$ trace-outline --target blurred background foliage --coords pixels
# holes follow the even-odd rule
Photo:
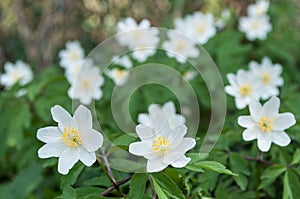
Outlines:
[[[198,173],[186,171],[182,173],[175,169],[168,169],[164,172],[177,183],[188,198],[214,197],[219,198],[299,198],[300,128],[300,21],[299,0],[272,0],[269,12],[273,29],[265,41],[248,42],[243,34],[237,30],[237,18],[245,14],[247,5],[255,1],[235,0],[200,0],[194,1],[172,0],[53,0],[0,0],[0,63],[1,71],[5,62],[20,59],[31,64],[35,72],[35,79],[27,86],[28,92],[24,97],[16,98],[14,94],[19,89],[17,85],[8,91],[0,90],[0,134],[1,138],[0,153],[0,198],[10,199],[35,198],[53,198],[61,195],[60,198],[101,198],[99,194],[111,185],[96,168],[85,168],[83,173],[79,175],[84,167],[77,165],[68,176],[57,175],[55,158],[46,161],[37,159],[37,150],[42,144],[36,138],[36,129],[54,124],[50,114],[50,107],[59,103],[71,112],[71,101],[66,94],[68,86],[62,71],[58,66],[58,50],[63,48],[67,40],[79,40],[87,53],[99,43],[115,33],[116,22],[129,15],[139,21],[145,18],[149,19],[153,26],[172,28],[174,19],[196,11],[211,12],[217,17],[223,8],[229,8],[233,16],[225,28],[217,33],[204,47],[215,61],[227,85],[226,74],[241,68],[246,68],[250,60],[260,61],[264,56],[270,57],[273,62],[282,64],[284,71],[285,86],[281,89],[282,112],[290,111],[294,113],[297,119],[297,125],[288,131],[293,143],[284,149],[272,145],[272,151],[264,156],[272,165],[262,164],[257,172],[257,162],[249,160],[249,157],[257,157],[256,143],[242,142],[241,137],[242,128],[238,127],[236,121],[239,115],[247,114],[247,110],[237,112],[232,98],[228,96],[228,116],[221,138],[209,158],[213,160],[218,160],[239,175],[238,177],[226,176],[212,172]],[[109,122],[112,118],[107,109],[110,105],[110,96],[106,96],[96,105],[103,111],[99,117],[111,129],[112,137],[120,135],[112,133],[119,130]],[[199,99],[209,99],[209,93],[200,91],[206,87],[201,80],[197,79],[191,82],[197,93]],[[208,113],[203,116],[203,121],[209,118],[210,104],[201,100],[201,113]],[[146,93],[142,96],[136,95],[136,98],[146,98],[147,104],[153,103],[153,96]],[[135,113],[146,110],[147,106],[140,106],[132,109]],[[111,82],[103,87],[104,93],[113,87]],[[123,179],[125,173],[114,171],[118,179]],[[173,97],[168,92],[160,99],[169,99]],[[127,148],[130,138],[122,137]],[[147,190],[144,198],[149,198],[151,190]],[[124,190],[128,190],[129,185],[125,183]],[[75,190],[70,185],[80,187]],[[88,193],[93,196],[84,197]],[[200,130],[199,137],[203,137]],[[170,63],[175,60],[166,60]]]

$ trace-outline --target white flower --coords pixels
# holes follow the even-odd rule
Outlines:
[[[66,49],[62,50],[59,52],[60,62],[60,66],[64,68],[70,68],[74,66],[75,65],[82,64],[84,57],[84,51],[79,42],[77,41],[68,41],[66,44]]]
[[[33,77],[33,73],[29,65],[20,60],[17,60],[15,64],[9,62],[5,63],[4,68],[5,73],[0,76],[0,83],[6,87],[7,88],[11,88],[15,83],[19,82],[20,85],[23,86],[31,81]]]
[[[188,71],[190,70],[186,71],[183,73],[183,77],[188,81],[193,80],[196,76],[197,78],[198,73],[195,71]]]
[[[96,160],[95,152],[102,146],[103,140],[103,136],[97,131],[92,128],[92,116],[90,111],[84,106],[80,105],[75,112],[73,117],[64,109],[60,106],[57,105],[51,108],[52,117],[54,121],[58,122],[58,127],[54,126],[51,126],[39,129],[37,133],[37,138],[41,141],[47,143],[37,151],[40,158],[59,157],[58,164],[58,172],[62,174],[67,174],[77,161],[79,160],[87,166],[91,166]]]
[[[230,84],[230,85],[225,87],[225,89],[226,93],[230,95],[235,97],[235,102],[236,106],[238,109],[242,109],[246,107],[250,102],[252,100],[258,100],[261,94],[260,85],[260,79],[259,79],[251,73],[241,69],[237,71],[237,75],[231,74],[231,73],[227,75],[227,78]]]
[[[128,47],[129,49],[134,51],[132,56],[137,60],[140,62],[144,62],[148,57],[153,55],[156,53],[156,49],[159,42],[159,32],[158,30],[154,28],[150,28],[150,21],[146,19],[142,20],[139,24],[135,23],[137,22],[132,18],[129,17],[124,20],[120,22],[118,22],[117,27],[118,34],[117,35],[117,39],[121,46]]]
[[[196,12],[192,15],[188,15],[185,19],[181,20],[177,19],[174,23],[175,27],[175,30],[177,30],[190,37],[196,41],[201,44],[204,44],[208,42],[208,40],[216,34],[216,28],[214,25],[214,18],[212,14],[211,13],[205,14],[204,14],[200,12]]]
[[[267,13],[269,6],[269,1],[265,0],[259,0],[254,4],[252,4],[247,7],[247,14],[250,16],[261,16],[267,14]]]
[[[187,132],[187,128],[185,125],[181,125],[172,130],[170,128],[167,121],[165,113],[160,108],[156,108],[151,112],[149,113],[150,121],[152,121],[152,128],[143,124],[139,124],[136,128],[136,131],[141,141],[132,143],[129,146],[129,152],[133,154],[138,156],[142,156],[148,160],[146,168],[148,172],[157,172],[161,171],[167,167],[168,165],[172,165],[173,167],[180,168],[184,167],[191,159],[186,157],[185,154],[187,151],[194,147],[196,143],[193,138],[183,138]]]
[[[128,79],[129,72],[126,70],[115,68],[114,69],[106,71],[105,74],[113,80],[117,86],[121,86],[125,84]]]
[[[220,16],[215,20],[215,26],[219,29],[223,29],[230,18],[231,17],[231,13],[229,9],[223,9],[221,12]]]
[[[89,67],[93,66],[93,60],[89,59],[84,59],[86,60],[79,61],[73,64],[72,67],[66,68],[65,73],[65,75],[69,83],[72,84],[76,81],[77,77],[80,72],[82,67]]]
[[[255,16],[241,17],[239,21],[239,30],[245,33],[248,40],[252,41],[256,39],[265,40],[267,36],[267,32],[268,33],[272,30],[272,26],[269,20],[269,16],[265,15],[261,16]]]
[[[267,99],[272,96],[277,96],[279,95],[279,91],[278,87],[283,85],[284,82],[282,77],[280,76],[282,72],[282,66],[279,64],[275,64],[273,65],[271,61],[268,57],[264,57],[261,64],[258,63],[254,61],[249,62],[250,71],[255,75],[261,79],[261,96],[263,100]]]
[[[79,99],[81,103],[87,105],[91,103],[92,99],[100,99],[102,96],[102,91],[100,87],[102,86],[104,82],[104,78],[100,75],[100,70],[98,67],[94,66],[85,66],[81,68],[81,69],[75,81],[71,85],[70,89],[68,90],[68,94],[71,99]]]
[[[286,146],[290,143],[291,139],[284,131],[294,125],[296,122],[294,115],[291,113],[279,113],[280,101],[278,97],[273,97],[262,106],[258,101],[252,101],[249,106],[250,112],[250,116],[240,116],[238,119],[238,124],[243,127],[247,128],[243,133],[243,139],[246,141],[257,139],[258,149],[264,152],[269,151],[272,142],[280,146]]]
[[[180,126],[185,124],[185,117],[179,114],[176,114],[176,111],[174,103],[171,100],[163,105],[163,107],[158,106],[160,105],[155,104],[151,104],[148,109],[149,113],[150,114],[143,113],[139,114],[138,117],[138,122],[144,125],[152,127],[154,124],[155,126],[155,121],[152,121],[151,118],[155,117],[154,115],[156,114],[158,110],[163,112],[166,117],[166,121],[167,121],[169,126],[171,129],[172,130]]]
[[[199,56],[199,51],[196,46],[196,43],[192,40],[188,38],[181,34],[174,31],[168,31],[167,34],[169,40],[164,42],[162,45],[163,48],[167,50],[166,52],[169,57],[173,57],[180,63],[185,63],[187,58],[192,57],[190,58],[195,58]]]
[[[127,55],[123,55],[125,56],[113,56],[112,61],[115,64],[117,64],[126,68],[127,69],[132,68],[133,65],[130,59]]]

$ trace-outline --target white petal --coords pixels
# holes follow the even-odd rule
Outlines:
[[[269,133],[261,132],[263,133],[258,133],[258,136],[257,141],[258,147],[260,151],[265,152],[269,151],[269,150],[271,146],[272,141],[269,135],[267,134]]]
[[[192,138],[184,138],[181,143],[177,148],[173,148],[172,144],[170,148],[170,153],[166,154],[164,157],[163,161],[168,164],[172,164],[174,162],[187,152],[189,150],[195,146],[196,144],[195,140]]]
[[[171,101],[166,103],[165,103],[163,107],[164,112],[168,114],[168,113],[173,114],[177,113],[176,112],[174,103]]]
[[[147,165],[147,172],[151,173],[152,172],[158,172],[164,170],[168,165],[169,164],[165,164],[162,160],[162,158],[157,158],[159,159],[152,160],[148,160]]]
[[[84,106],[82,105],[80,105],[76,110],[73,117],[78,129],[81,130],[91,129],[92,127],[92,115],[90,110]]]
[[[136,131],[138,135],[141,140],[147,140],[151,139],[155,137],[155,134],[153,130],[148,126],[142,125],[144,124],[140,124],[136,126]]]
[[[188,158],[184,155],[182,156],[177,160],[173,163],[171,165],[176,168],[181,168],[187,165],[187,164],[191,159],[192,158]]]
[[[151,126],[154,130],[157,133],[165,131],[167,131],[166,128],[168,128],[168,123],[166,119],[166,116],[164,112],[158,105],[154,104],[149,106],[149,117],[151,122]]]
[[[273,125],[273,129],[276,130],[281,131],[289,128],[295,124],[296,122],[294,115],[291,113],[281,113],[283,114],[279,114],[274,118]]]
[[[61,155],[59,158],[58,165],[58,172],[65,175],[65,173],[66,175],[69,171],[75,164],[79,159],[79,149],[78,147],[74,148],[68,147]]]
[[[278,114],[280,105],[280,101],[278,97],[272,97],[270,100],[265,103],[263,107],[265,111],[268,115],[271,115]]]
[[[58,157],[62,154],[63,151],[67,149],[67,146],[61,142],[51,142],[49,143],[48,143],[43,146],[38,150],[38,154],[39,158],[43,158]]]
[[[239,109],[243,109],[248,105],[248,101],[244,98],[238,97],[236,97],[235,100],[236,107]]]
[[[148,143],[142,142],[134,142],[129,145],[129,152],[135,155],[140,156],[144,156],[142,155],[147,154],[152,153],[152,149],[150,145]]]
[[[183,141],[183,138],[187,132],[187,127],[184,125],[181,126],[173,130],[169,133],[168,140],[170,140],[172,144],[172,148],[177,148],[179,144]]]
[[[238,124],[243,127],[247,128],[251,126],[255,125],[255,123],[252,118],[251,116],[242,116],[238,117]]]
[[[59,105],[55,105],[55,106],[51,108],[51,112],[53,119],[53,120],[57,122],[60,129],[62,131],[67,127],[76,127],[74,123],[73,119],[69,113],[64,109],[60,106]]]
[[[141,113],[143,114],[139,114],[138,117],[138,121],[141,125],[142,124],[149,126],[151,125],[151,122],[149,117],[148,114],[147,114]]]
[[[80,132],[80,134],[83,144],[86,148],[88,152],[94,152],[96,151],[102,146],[103,142],[103,138],[102,134],[97,131],[93,129],[90,129]]]
[[[282,146],[287,146],[291,141],[290,137],[284,132],[283,131],[281,132],[271,132],[271,134],[272,142],[278,145],[284,147]]]
[[[249,108],[251,117],[257,122],[260,119],[262,110],[263,108],[261,104],[256,100],[252,100],[250,103]]]
[[[79,157],[80,161],[87,166],[91,166],[94,162],[95,164],[96,158],[95,152],[89,152],[86,150],[82,148],[81,150],[80,148]]]
[[[257,138],[258,129],[256,128],[255,128],[251,127],[253,128],[249,128],[245,130],[244,131],[242,135],[243,139],[243,140],[248,141],[249,141],[253,140]]]
[[[37,138],[41,141],[46,142],[44,143],[53,142],[58,142],[60,139],[62,134],[60,130],[59,131],[58,127],[44,127],[46,128],[42,128],[38,130],[37,134]]]

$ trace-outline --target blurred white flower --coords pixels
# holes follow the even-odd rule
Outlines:
[[[294,115],[291,113],[279,113],[280,101],[278,97],[273,97],[262,106],[258,101],[251,101],[249,108],[250,112],[250,116],[240,116],[238,119],[238,124],[243,127],[247,128],[243,133],[243,138],[245,141],[249,141],[257,139],[258,149],[264,152],[269,151],[272,142],[280,146],[286,146],[290,143],[291,139],[284,131],[294,125],[296,122]]]
[[[0,76],[0,83],[9,89],[10,88],[16,83],[18,82],[21,86],[23,86],[31,81],[33,77],[33,73],[30,66],[22,61],[21,60],[17,60],[15,64],[14,64],[10,62],[5,63],[4,68],[5,73]]]
[[[166,50],[168,50],[166,52],[169,57],[173,57],[180,63],[185,63],[187,58],[192,57],[190,58],[195,58],[199,56],[199,51],[196,46],[197,44],[192,40],[181,34],[174,31],[169,31],[168,30],[167,35],[169,39],[162,44],[162,47]]]
[[[79,160],[87,166],[91,166],[96,160],[95,152],[102,146],[103,142],[103,138],[102,134],[92,128],[92,115],[89,109],[82,105],[79,106],[75,112],[73,117],[64,109],[61,106],[57,105],[51,108],[52,117],[54,121],[58,122],[58,127],[54,126],[51,126],[39,129],[37,133],[37,138],[46,144],[38,150],[38,157],[43,158],[58,157],[58,172],[62,174],[67,174],[77,161]]]
[[[82,60],[81,62],[77,61],[79,62],[73,64],[72,67],[69,67],[65,69],[65,75],[69,83],[72,84],[76,81],[78,74],[79,74],[82,67],[89,67],[93,66],[93,60],[86,58],[88,59]]]
[[[159,42],[159,31],[156,29],[150,27],[150,21],[146,19],[142,20],[139,24],[132,18],[129,17],[124,20],[119,22],[118,21],[117,27],[118,35],[117,33],[116,37],[121,46],[127,47],[131,50],[133,50],[133,58],[134,58],[140,62],[144,62],[149,56],[151,56],[156,53],[156,48]]]
[[[172,130],[180,126],[185,124],[185,117],[179,114],[176,114],[176,111],[174,103],[172,101],[168,101],[170,102],[166,102],[161,108],[159,105],[155,104],[151,104],[148,109],[149,114],[143,113],[139,114],[138,117],[138,122],[144,125],[149,126],[155,125],[155,119],[153,122],[151,118],[155,117],[155,115],[158,111],[162,111],[163,112],[165,116],[169,126],[171,129]]]
[[[267,32],[268,33],[272,30],[272,26],[269,20],[269,16],[265,15],[261,16],[255,16],[241,17],[239,21],[239,30],[245,33],[248,40],[252,41],[256,39],[265,40],[267,36]]]
[[[231,13],[229,9],[223,9],[221,12],[220,16],[215,20],[215,26],[219,29],[223,29],[230,18],[231,17]]]
[[[127,69],[132,68],[133,65],[130,59],[127,55],[123,55],[125,56],[113,56],[112,61],[115,64],[117,64],[126,68]]]
[[[77,41],[70,41],[66,42],[66,49],[60,51],[59,53],[60,63],[59,63],[61,67],[66,68],[66,69],[71,68],[75,65],[81,64],[83,62],[84,58],[84,51],[79,42]]]
[[[189,71],[185,71],[183,74],[183,77],[188,81],[192,80],[197,77],[198,73],[196,71],[192,71],[188,70]]]
[[[94,66],[86,66],[82,67],[76,79],[71,85],[70,89],[68,90],[68,94],[71,99],[79,99],[81,104],[87,105],[91,103],[92,99],[100,99],[102,96],[102,91],[100,87],[102,86],[104,82],[104,78],[100,75],[100,70],[98,67]]]
[[[258,63],[252,60],[249,64],[250,71],[251,71],[253,75],[255,75],[260,78],[261,82],[261,98],[265,100],[272,96],[277,96],[279,95],[279,91],[278,87],[283,85],[284,84],[284,80],[281,76],[282,70],[282,66],[279,64],[275,64],[273,65],[271,61],[268,57],[264,57],[261,64]]]
[[[214,25],[214,18],[212,14],[210,14],[212,13],[204,14],[200,12],[195,12],[194,14],[186,16],[185,19],[179,20],[181,19],[177,19],[174,21],[175,29],[176,30],[191,38],[199,43],[203,45],[204,44],[208,42],[208,40],[216,34],[216,28]]]
[[[128,79],[129,72],[127,70],[115,68],[114,69],[108,70],[104,73],[113,80],[117,86],[121,86],[125,84]]]
[[[230,84],[230,85],[225,87],[225,89],[226,93],[230,95],[235,97],[235,102],[236,106],[238,109],[242,109],[246,107],[250,102],[252,100],[259,100],[259,99],[261,95],[260,84],[260,80],[256,76],[249,72],[241,69],[239,70],[238,70],[236,75],[232,74],[227,74],[227,78]]]
[[[267,0],[259,0],[254,4],[252,4],[247,7],[247,14],[250,16],[261,16],[267,14],[267,13],[269,7],[269,3],[271,3]]]
[[[136,131],[141,141],[132,143],[129,146],[129,152],[133,154],[138,156],[142,156],[147,159],[147,172],[157,172],[161,171],[167,167],[168,165],[172,165],[173,167],[180,168],[184,167],[191,159],[186,157],[185,154],[187,151],[194,147],[196,143],[193,138],[183,138],[187,132],[187,127],[184,125],[176,125],[177,127],[171,130],[170,128],[164,111],[156,107],[149,114],[150,119],[152,128],[143,124],[139,124],[136,128]]]

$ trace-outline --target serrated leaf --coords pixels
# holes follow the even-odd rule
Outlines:
[[[65,187],[64,187],[62,195],[58,196],[59,199],[76,199],[77,197],[76,191],[70,186],[68,185]]]
[[[195,168],[204,169],[215,171],[219,173],[225,173],[223,174],[233,175],[237,176],[238,175],[234,173],[227,169],[226,168],[225,166],[218,162],[212,161],[201,161],[199,162],[188,164],[186,168],[190,168],[191,167]]]
[[[185,197],[182,192],[174,181],[168,176],[162,173],[153,173],[152,175],[151,173],[151,178],[153,181],[154,186],[157,193],[160,199],[163,198],[163,199],[167,198],[184,199]]]
[[[294,154],[293,156],[293,160],[292,160],[291,164],[296,164],[300,163],[300,149],[298,148]]]
[[[269,178],[276,178],[287,169],[286,168],[284,165],[274,165],[266,169],[263,173],[260,178],[262,179]]]
[[[207,153],[187,153],[186,156],[191,158],[191,162],[196,162],[204,160],[207,158],[208,158],[209,154]]]
[[[300,188],[299,190],[300,185],[299,178],[295,172],[290,169],[286,171],[284,178],[283,198],[284,199],[298,199],[298,198],[300,195]]]
[[[130,188],[128,198],[137,199],[141,199],[144,194],[145,189],[148,177],[148,175],[143,173],[138,173],[134,174],[131,180],[131,182],[129,188]]]

